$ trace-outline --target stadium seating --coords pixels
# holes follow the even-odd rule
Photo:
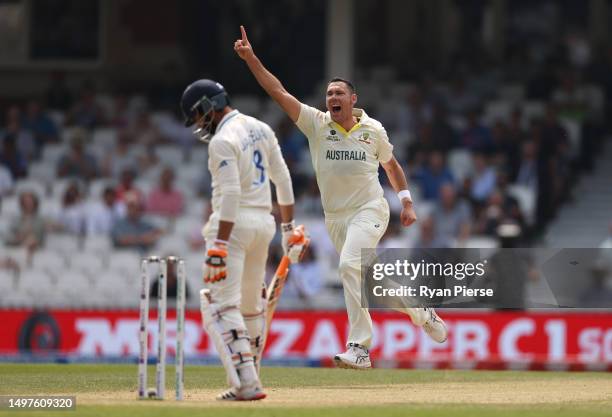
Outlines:
[[[3,254],[16,260],[20,267],[19,278],[11,281],[12,272],[0,269],[0,290],[14,288],[16,296],[9,301],[4,297],[0,298],[0,305],[17,305],[30,302],[40,296],[43,290],[55,291],[47,299],[50,304],[69,306],[81,305],[128,307],[137,304],[138,269],[140,258],[146,254],[114,248],[109,236],[74,236],[50,231],[44,248],[36,253],[30,260],[23,249],[0,246]],[[176,219],[146,214],[147,220],[164,229],[165,235],[149,253],[161,255],[174,254],[182,256],[186,260],[189,285],[192,292],[191,305],[197,306],[197,291],[201,286],[201,267],[203,256],[201,248],[192,250],[188,242],[200,233],[208,200],[200,195],[210,181],[207,164],[208,148],[199,143],[186,141],[191,135],[169,111],[152,111],[150,115],[152,123],[164,133],[174,137],[152,148],[159,162],[152,166],[140,167],[135,185],[146,194],[157,186],[161,170],[166,164],[175,170],[175,187],[183,193],[185,200],[185,211]],[[29,165],[29,176],[16,182],[14,195],[3,198],[0,208],[0,234],[6,234],[13,218],[19,214],[18,193],[24,190],[33,190],[40,197],[40,213],[53,220],[61,211],[61,202],[65,189],[74,180],[56,177],[57,162],[68,150],[74,127],[63,127],[60,131],[60,142],[45,144],[40,158]],[[359,105],[366,108],[374,118],[393,112],[418,85],[398,80],[392,68],[380,67],[361,72],[362,79],[359,83]],[[533,118],[544,116],[547,103],[527,99],[526,87],[521,84],[510,83],[499,85],[494,98],[483,102],[483,122],[489,126],[496,120],[507,121],[514,107],[520,105],[526,127]],[[333,306],[338,299],[337,256],[320,217],[305,213],[308,217],[299,219],[305,223],[310,231],[326,289],[313,301],[322,306]],[[286,116],[272,100],[262,100],[258,97],[233,95],[232,104],[244,113],[259,116],[274,128]],[[87,142],[87,152],[93,154],[100,166],[117,144],[118,129],[108,125],[93,129]],[[472,155],[468,150],[455,148],[447,154],[447,164],[457,183],[461,183],[473,173]],[[536,223],[536,193],[528,188],[513,184],[507,188],[508,194],[517,200],[529,226]],[[103,177],[81,184],[85,195],[84,205],[100,201],[102,190],[108,185],[117,184],[117,178]],[[392,128],[390,136],[398,155],[406,155],[409,146],[418,140],[416,132]],[[562,118],[561,123],[568,133],[573,157],[578,156],[581,148],[582,134],[581,125],[573,119]],[[584,85],[583,89],[590,108],[595,114],[603,110],[604,94],[600,86]],[[422,201],[418,185],[410,184],[418,216],[423,219],[432,211],[433,204]],[[465,243],[467,247],[496,248],[496,240],[490,237],[473,236]],[[115,104],[111,96],[100,94],[96,100],[108,117],[115,114]],[[419,227],[401,230],[401,240],[409,247],[419,240]],[[312,177],[312,164],[309,157],[303,157],[292,172]],[[128,101],[130,110],[146,108],[146,98],[135,96]],[[449,123],[459,131],[465,126],[465,118],[450,114]],[[130,151],[136,157],[144,156],[149,149],[140,144],[133,144]],[[53,110],[49,115],[61,127],[66,114]],[[318,95],[304,101],[319,106],[322,98]],[[437,92],[447,91],[445,83],[432,88]],[[80,293],[98,293],[95,297],[76,297]],[[388,191],[390,202],[394,193]]]
[[[466,150],[462,149],[455,149],[450,151],[448,157],[448,166],[457,182],[460,183],[466,178],[470,176],[473,171],[473,167],[472,156],[470,152]]]

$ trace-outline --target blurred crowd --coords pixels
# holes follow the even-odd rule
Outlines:
[[[186,201],[183,193],[174,186],[176,166],[171,166],[160,161],[155,152],[157,145],[176,146],[181,154],[186,154],[183,144],[192,142],[191,134],[182,127],[179,121],[169,116],[160,123],[152,123],[146,97],[117,94],[103,101],[90,82],[84,82],[78,92],[71,91],[64,82],[64,77],[55,73],[44,97],[34,98],[22,104],[11,104],[6,111],[0,131],[0,201],[4,221],[3,240],[7,246],[24,246],[31,252],[44,245],[47,233],[62,233],[76,236],[105,235],[110,236],[115,247],[132,247],[144,251],[152,248],[164,230],[143,218],[144,214],[172,219],[184,213]],[[155,183],[146,190],[140,189],[135,181],[145,172],[155,176]],[[100,129],[108,129],[113,139],[107,143],[96,143],[95,132]],[[46,212],[41,212],[41,201],[56,200],[59,204]],[[11,213],[7,206],[11,198],[18,201],[18,213]],[[34,172],[37,165],[46,167],[42,174]],[[12,214],[17,214],[13,220],[6,217]],[[201,174],[206,177],[204,165]]]
[[[462,65],[450,79],[378,80],[366,78],[356,80],[357,92],[377,90],[376,101],[365,93],[360,99],[367,113],[383,123],[394,145],[395,155],[408,174],[420,219],[411,238],[398,226],[398,205],[384,174],[380,176],[391,203],[392,219],[381,246],[457,247],[476,235],[498,239],[500,226],[511,223],[519,228],[521,246],[535,243],[563,203],[575,198],[571,188],[580,174],[593,168],[593,161],[610,127],[606,125],[612,94],[612,49],[584,53],[584,44],[575,40],[543,62],[530,64],[529,72],[517,77],[516,66],[482,65],[482,61]],[[45,93],[26,101],[12,104],[5,108],[0,126],[0,195],[2,199],[3,241],[7,247],[24,246],[31,253],[44,246],[47,234],[60,233],[81,237],[95,235],[109,236],[115,248],[134,248],[144,254],[153,249],[161,237],[173,233],[171,223],[187,213],[189,206],[202,202],[196,214],[200,227],[208,215],[207,199],[210,188],[205,160],[192,161],[193,150],[201,148],[167,103],[159,109],[160,101],[143,95],[97,91],[93,82],[84,82],[77,91],[68,87],[62,74],[54,73]],[[322,220],[322,210],[305,137],[288,119],[277,112],[265,113],[257,107],[241,110],[270,122],[277,135],[294,180],[297,217]],[[295,269],[288,293],[302,299],[312,299],[324,286],[326,267],[319,259],[333,251],[322,227],[314,226],[315,244],[303,263]],[[192,251],[200,251],[203,244],[197,227],[182,236]],[[175,180],[190,160],[193,171],[188,183]],[[42,201],[52,198],[59,200],[54,212],[41,212]],[[278,239],[273,242],[270,273],[281,252]],[[52,161],[53,165],[44,179],[33,168]],[[325,91],[312,91],[313,103],[321,106]],[[164,153],[171,148],[178,150],[181,158],[169,161]],[[18,201],[18,213],[5,210],[7,200]],[[50,148],[62,150],[55,158],[49,157]],[[143,177],[151,187],[140,189]],[[102,140],[108,131],[114,140]],[[49,190],[61,183],[61,192]]]

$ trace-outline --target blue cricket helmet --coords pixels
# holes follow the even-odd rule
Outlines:
[[[201,141],[208,142],[212,133],[212,119],[215,111],[219,111],[229,105],[229,97],[223,86],[219,83],[215,81],[207,79],[202,79],[194,82],[187,87],[183,93],[180,104],[186,127],[194,125],[199,118],[204,117],[204,126],[195,130],[194,133]]]

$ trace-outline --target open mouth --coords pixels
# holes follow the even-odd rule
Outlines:
[[[333,114],[337,114],[340,113],[341,109],[341,106],[339,105],[332,105],[331,108]]]

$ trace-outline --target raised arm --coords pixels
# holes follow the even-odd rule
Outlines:
[[[244,26],[241,25],[241,39],[236,40],[234,44],[234,49],[240,58],[244,60],[257,81],[272,99],[276,101],[291,119],[294,123],[298,120],[301,108],[301,104],[294,96],[287,92],[280,81],[269,71],[264,66],[259,59],[254,53],[251,45],[248,39]]]

